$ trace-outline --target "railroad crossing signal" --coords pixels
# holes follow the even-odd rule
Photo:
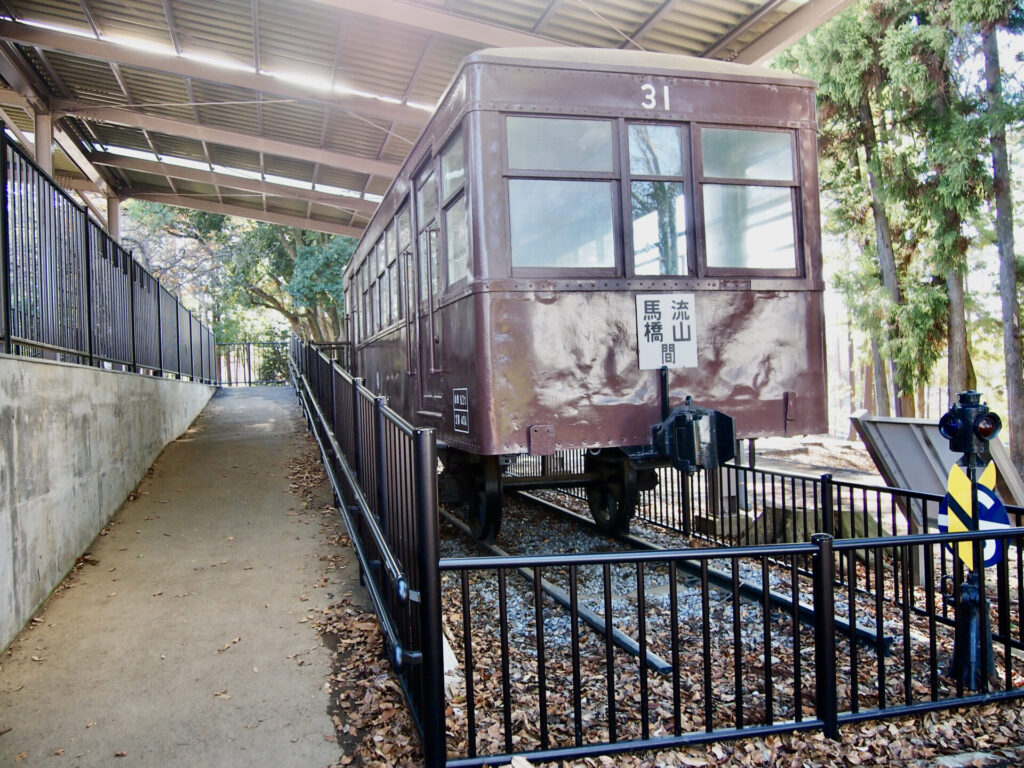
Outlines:
[[[938,526],[941,533],[955,533],[972,530],[972,518],[971,481],[959,464],[954,464],[950,470],[947,486],[947,494],[939,506]],[[978,530],[1000,530],[1011,526],[1006,508],[994,493],[996,482],[996,473],[994,462],[989,462],[977,483]],[[998,563],[1003,555],[1003,540],[985,540],[983,552],[984,567],[989,567]],[[958,542],[955,553],[969,570],[974,570],[973,547],[972,542]],[[952,546],[947,545],[950,551],[954,551]]]

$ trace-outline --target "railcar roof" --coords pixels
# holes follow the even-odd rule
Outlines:
[[[621,49],[593,48],[510,47],[482,49],[467,56],[463,61],[462,66],[477,62],[484,63],[581,70],[593,70],[682,76],[763,82],[784,83],[796,86],[815,87],[817,83],[791,73],[767,68],[677,54]]]

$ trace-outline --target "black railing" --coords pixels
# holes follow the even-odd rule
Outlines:
[[[386,405],[386,399],[375,396],[318,347],[291,339],[290,368],[359,560],[362,574],[390,650],[393,664],[422,735],[428,766],[445,764],[443,666],[439,591],[436,463],[437,455],[433,430],[412,428]]]
[[[284,385],[290,383],[288,364],[288,342],[218,342],[216,372],[219,385],[226,386]]]
[[[835,738],[841,725],[1024,697],[1024,528],[946,535],[933,533],[937,496],[730,466],[717,476],[662,474],[660,492],[641,505],[638,522],[683,532],[708,548],[483,558],[439,558],[433,434],[404,424],[385,405],[319,350],[293,341],[291,352],[297,385],[333,481],[400,679],[424,740],[427,766],[505,764],[515,754],[542,762],[809,730]],[[992,672],[970,691],[950,667],[958,633],[970,611],[962,564],[952,558],[951,541],[1003,539],[1005,556],[981,578],[993,640],[981,663]],[[587,613],[636,640],[631,653],[586,622]],[[456,662],[441,675],[442,623]],[[575,456],[547,458],[545,472],[572,468]],[[530,458],[513,468],[527,475],[540,460]],[[568,598],[557,602],[540,585],[553,585]]]
[[[0,352],[48,358],[159,375],[168,374],[205,382],[214,381],[214,343],[213,334],[118,244],[73,199],[32,160],[0,130],[0,175],[3,179],[0,208]]]

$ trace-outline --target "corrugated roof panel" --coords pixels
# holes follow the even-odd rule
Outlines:
[[[264,156],[265,173],[295,180],[308,180],[312,178],[313,169],[315,164],[311,161],[294,158],[286,158],[269,154]]]
[[[28,19],[85,31],[91,31],[81,7],[79,0],[9,0],[4,5],[12,10],[17,20]]]
[[[414,145],[419,135],[418,130],[404,126],[397,126],[386,143],[381,154],[381,159],[398,164],[403,162]]]
[[[196,104],[195,108],[203,125],[224,128],[254,135],[258,134],[257,105],[254,103],[258,94],[247,90],[192,80],[192,90]]]
[[[544,25],[543,33],[572,43],[605,47],[616,47],[626,44],[636,30],[640,28],[649,16],[658,10],[658,3],[642,2],[615,2],[608,0],[590,0],[584,5],[574,2],[561,4]]]
[[[150,138],[156,152],[162,156],[170,156],[205,163],[206,155],[203,149],[202,142],[192,139],[161,133],[149,132]]]
[[[106,104],[121,104],[125,101],[110,65],[106,62],[74,56],[57,51],[47,51],[47,58],[50,64],[64,83],[72,92],[72,97],[80,100]]]
[[[263,137],[314,147],[319,147],[323,118],[323,110],[306,104],[282,102],[273,102],[262,105],[262,121]]]
[[[328,166],[321,165],[319,169],[318,184],[355,191],[360,191],[366,182],[366,175]]]
[[[260,172],[260,158],[259,153],[255,151],[215,144],[207,144],[212,163],[216,165],[252,172]]]
[[[428,35],[421,31],[351,15],[346,18],[341,56],[337,73],[338,84],[386,97],[400,99],[404,96],[409,80],[417,65],[428,40]]]
[[[127,176],[131,187],[136,190],[151,190],[155,192],[168,192],[173,190],[166,176],[137,171],[128,171],[121,168],[121,172]]]
[[[366,190],[366,194],[383,196],[387,191],[392,180],[379,177],[374,177],[367,186]]]
[[[266,197],[267,210],[290,215],[305,216],[308,206],[307,201],[275,195]],[[332,219],[337,221],[337,210],[335,209]]]
[[[532,30],[536,23],[541,19],[553,0],[521,0],[511,3],[506,0],[457,0],[448,5],[453,13],[528,32]],[[537,34],[543,34],[542,30]]]
[[[333,219],[342,225],[360,227],[365,227],[366,218],[362,216],[362,219],[354,213],[331,206],[314,203],[309,206],[310,216],[325,221]]]
[[[338,45],[340,12],[325,5],[312,2],[278,3],[264,3],[259,6],[258,25],[260,66],[264,70],[277,73],[311,75],[329,83]],[[296,40],[301,40],[301,45],[296,45]]]
[[[379,152],[386,135],[386,130],[383,124],[371,123],[351,114],[332,109],[324,141],[324,147],[336,151],[354,154],[365,157],[375,158]]]
[[[479,48],[464,41],[459,41],[443,38],[436,38],[432,44],[428,54],[422,62],[409,91],[409,100],[416,103],[434,106],[447,87],[462,59]]]
[[[121,0],[89,0],[89,9],[101,35],[127,38],[142,42],[152,42],[165,49],[171,49],[171,42],[161,0],[132,0],[128,2]]]
[[[150,152],[149,145],[142,131],[131,127],[100,123],[90,122],[91,129],[99,143],[109,147],[120,147]]]
[[[128,89],[131,102],[137,111],[181,121],[194,122],[194,114],[185,85],[184,79],[178,76],[161,74],[125,66],[120,66],[122,77]]]
[[[193,54],[216,55],[247,66],[254,66],[252,26],[252,11],[253,3],[249,0],[217,0],[213,3],[206,0],[176,0],[171,5],[171,21],[182,51]]]

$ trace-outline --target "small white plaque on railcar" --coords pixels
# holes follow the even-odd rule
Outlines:
[[[657,370],[664,366],[671,368],[685,368],[698,366],[697,355],[695,294],[637,294],[636,298],[637,342],[640,370]]]

